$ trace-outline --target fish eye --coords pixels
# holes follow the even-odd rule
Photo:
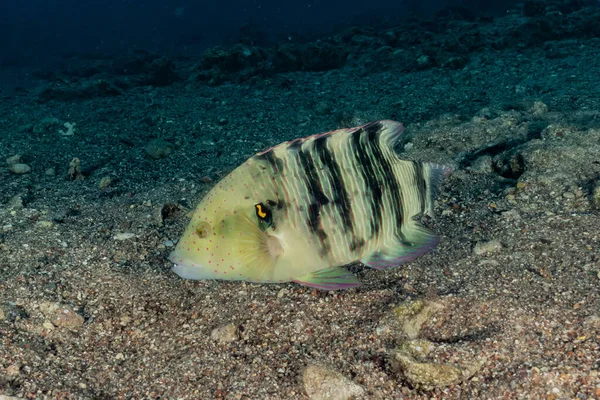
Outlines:
[[[264,230],[272,225],[272,217],[271,210],[266,205],[262,203],[255,204],[256,215],[258,219],[260,228]]]
[[[195,232],[198,237],[202,239],[203,239],[209,236],[212,231],[212,229],[209,223],[207,222],[201,222],[196,226],[196,230]]]

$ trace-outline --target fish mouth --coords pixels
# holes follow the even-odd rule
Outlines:
[[[182,278],[186,279],[195,280],[199,280],[210,279],[211,275],[205,267],[199,264],[191,262],[180,257],[174,252],[169,255],[168,259],[174,263],[170,270]]]

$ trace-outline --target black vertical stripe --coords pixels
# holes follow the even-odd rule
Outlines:
[[[423,163],[421,162],[414,162],[414,166],[416,175],[415,179],[416,179],[417,188],[420,201],[420,213],[424,213],[426,205],[427,185],[424,174]]]
[[[384,156],[378,141],[378,134],[370,131],[369,136],[370,149],[373,155],[372,159],[373,163],[383,173],[382,180],[387,186],[389,188],[391,201],[391,212],[394,214],[396,222],[396,233],[401,241],[409,246],[410,244],[405,238],[401,229],[403,221],[403,194],[397,178],[394,172],[393,167],[389,159]]]
[[[368,154],[368,149],[371,145],[367,140],[365,144],[361,138],[363,137],[364,129],[360,129],[352,133],[352,144],[353,152],[356,158],[358,172],[361,176],[366,184],[366,189],[365,198],[367,203],[370,207],[370,216],[369,220],[370,230],[369,238],[371,239],[378,235],[381,227],[383,210],[382,197],[383,199],[382,183],[378,180],[369,155]]]
[[[319,177],[315,167],[314,162],[309,150],[301,150],[297,153],[304,173],[303,180],[310,198],[310,203],[307,210],[308,211],[307,222],[310,231],[318,237],[322,247],[320,256],[324,256],[329,252],[330,246],[327,242],[327,235],[321,226],[321,211],[322,207],[330,202],[323,192]]]
[[[324,136],[314,140],[314,149],[325,169],[328,173],[329,181],[332,188],[333,196],[332,201],[337,212],[343,224],[344,230],[354,238],[354,226],[353,222],[351,204],[349,199],[349,195],[344,184],[339,165],[336,161],[332,152],[327,145],[330,136]]]

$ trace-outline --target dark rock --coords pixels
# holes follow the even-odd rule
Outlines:
[[[309,44],[303,47],[301,56],[302,62],[302,68],[307,71],[325,71],[343,67],[349,53],[343,46],[320,42]]]
[[[144,84],[159,87],[164,86],[168,86],[182,79],[175,71],[175,65],[173,61],[165,57],[153,61],[149,67],[149,72],[147,78],[143,80]]]
[[[283,43],[276,48],[273,60],[273,66],[276,72],[280,72],[295,71],[300,69],[302,65],[302,55],[300,50],[298,46],[294,44],[287,43]]]
[[[495,171],[503,177],[511,179],[518,179],[525,171],[525,160],[523,156],[519,153],[513,153],[506,155],[501,155],[495,158],[493,166]]]
[[[154,139],[148,143],[145,149],[146,156],[154,160],[165,158],[169,156],[173,153],[174,149],[174,145],[171,143],[163,139]]]

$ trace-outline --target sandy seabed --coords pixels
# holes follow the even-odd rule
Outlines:
[[[427,68],[416,71],[368,71],[350,66],[323,72],[289,72],[247,82],[211,86],[185,80],[163,87],[135,86],[109,97],[40,101],[39,94],[49,83],[32,79],[30,88],[7,93],[0,99],[0,156],[9,160],[0,171],[0,394],[26,398],[96,398],[302,399],[317,389],[306,387],[302,373],[308,365],[324,365],[342,375],[366,399],[437,398],[534,399],[600,398],[600,217],[597,210],[600,205],[600,39],[558,39],[551,44],[562,56],[549,56],[548,47],[483,49],[460,69]],[[190,282],[173,275],[166,257],[188,221],[188,213],[214,183],[254,153],[282,141],[377,119],[396,119],[408,126],[400,156],[452,165],[456,171],[441,186],[431,228],[443,238],[435,251],[402,267],[378,272],[358,265],[350,267],[365,284],[358,289],[327,293],[292,284],[264,285],[235,282]],[[433,349],[421,362],[461,366],[481,362],[475,373],[437,387],[419,386],[389,361],[395,350],[408,342],[407,333],[391,322],[395,309],[422,301],[437,307],[420,325],[419,337]],[[29,173],[12,173],[16,162],[29,165]],[[64,122],[75,123],[74,135],[62,135]]]

